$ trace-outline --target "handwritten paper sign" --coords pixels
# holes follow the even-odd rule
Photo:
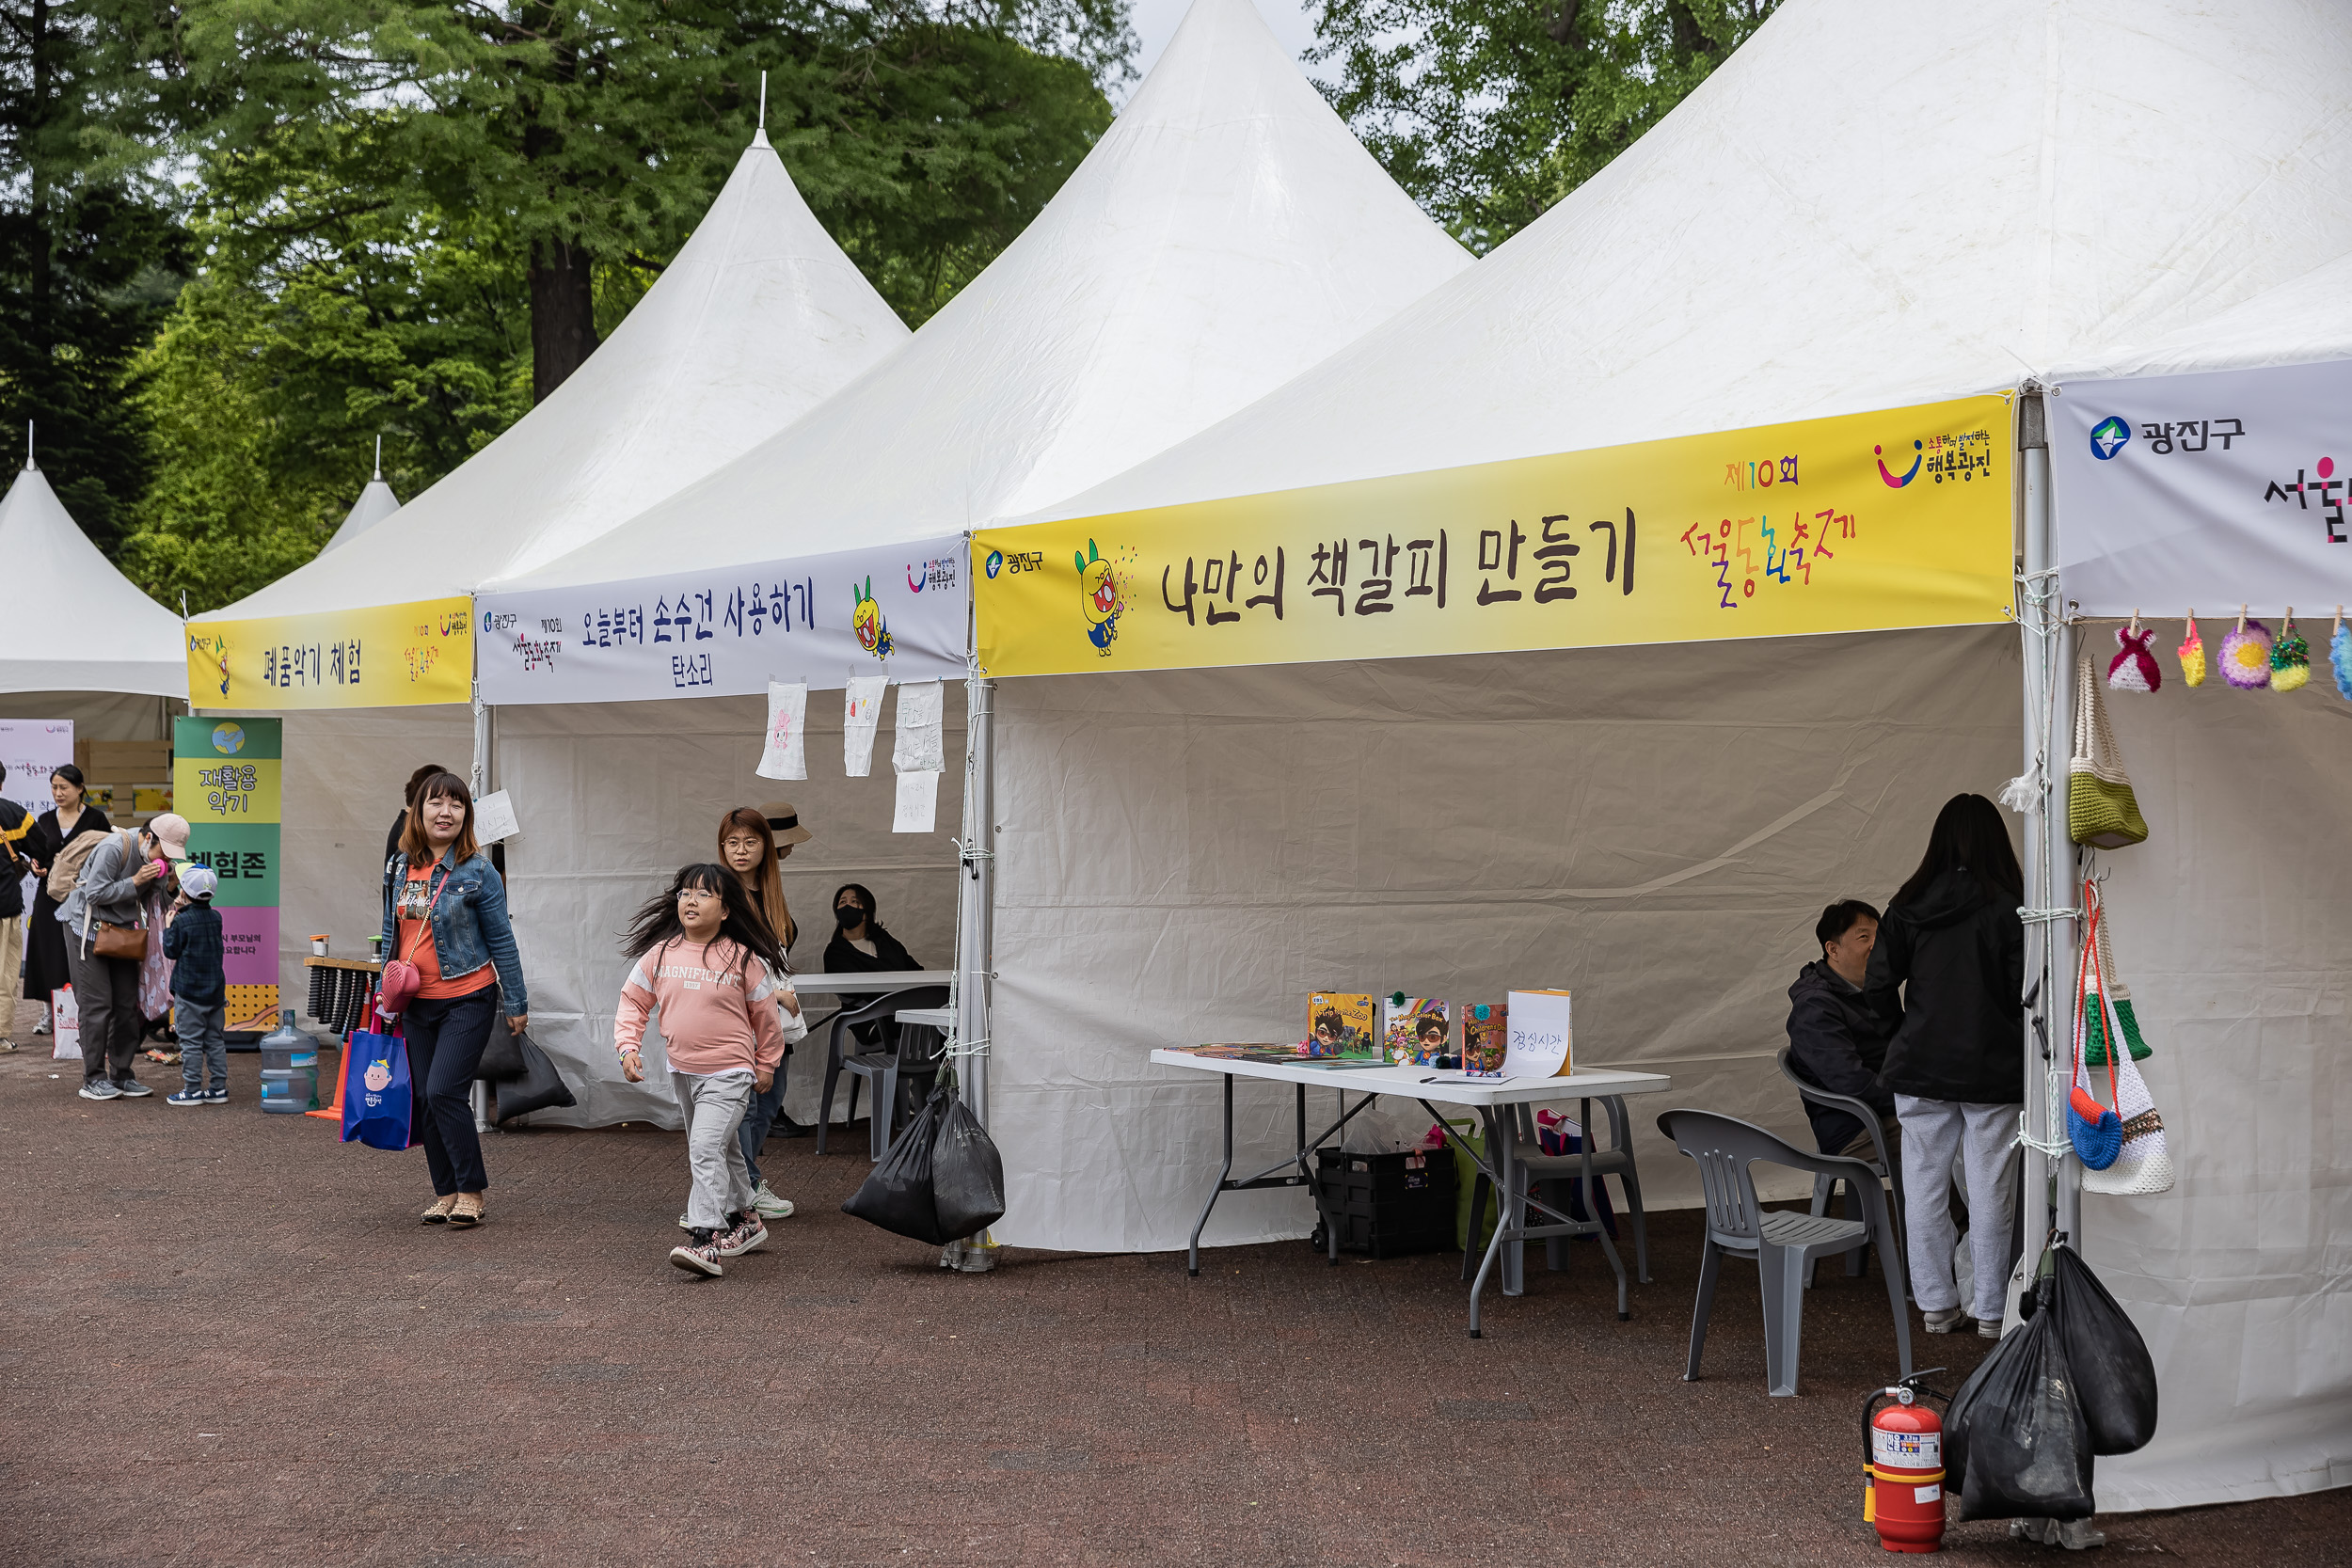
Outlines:
[[[1572,1071],[1570,992],[1565,990],[1509,991],[1507,1000],[1508,1041],[1502,1069],[1506,1078],[1565,1076]]]
[[[897,773],[897,791],[893,832],[925,833],[934,832],[938,787],[941,772],[932,771],[904,771]]]
[[[475,833],[478,842],[485,846],[500,842],[519,832],[518,820],[508,792],[501,790],[482,797],[475,803]]]

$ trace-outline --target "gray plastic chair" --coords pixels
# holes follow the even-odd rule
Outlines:
[[[1869,1163],[1878,1177],[1892,1182],[1895,1199],[1892,1212],[1896,1233],[1895,1253],[1881,1259],[1883,1267],[1903,1272],[1908,1300],[1907,1257],[1902,1248],[1901,1228],[1906,1212],[1901,1166],[1887,1145],[1879,1113],[1861,1099],[1832,1093],[1808,1083],[1794,1070],[1792,1049],[1784,1045],[1777,1057],[1780,1072],[1795,1088],[1803,1101],[1843,1112],[1855,1117],[1868,1131],[1877,1158]],[[1810,1212],[1823,1215],[1842,1179],[1816,1174]],[[1846,1219],[1856,1220],[1859,1204],[1854,1189],[1848,1185],[1843,1205]],[[1849,1253],[1846,1271],[1850,1276],[1860,1276],[1865,1266],[1863,1252]],[[1806,1289],[1814,1284],[1814,1268],[1808,1265],[1805,1280]]]
[[[1594,1101],[1605,1108],[1610,1125],[1610,1148],[1592,1150],[1592,1169],[1597,1185],[1603,1177],[1616,1176],[1622,1186],[1634,1234],[1638,1281],[1651,1283],[1646,1259],[1645,1221],[1636,1165],[1630,1144],[1629,1115],[1621,1096],[1596,1096]],[[1521,1154],[1515,1167],[1525,1175],[1520,1202],[1509,1210],[1515,1225],[1523,1221],[1523,1196],[1531,1187],[1542,1186],[1544,1198],[1552,1208],[1565,1211],[1567,1192],[1581,1192],[1582,1164],[1581,1154],[1556,1155]],[[1483,1232],[1486,1204],[1492,1183],[1482,1171],[1474,1179],[1469,1234],[1474,1239]],[[1539,1148],[1531,1107],[1522,1104],[1512,1109],[1518,1119],[1520,1147],[1531,1150]],[[1557,1272],[1565,1266],[1568,1237],[1551,1237],[1545,1240],[1547,1271]],[[1460,1278],[1469,1280],[1481,1256],[1479,1247],[1465,1248]]]
[[[1885,1196],[1864,1161],[1805,1153],[1758,1127],[1712,1113],[1678,1108],[1658,1117],[1660,1130],[1698,1164],[1706,1196],[1707,1232],[1685,1380],[1696,1381],[1722,1258],[1726,1252],[1754,1258],[1759,1265],[1769,1393],[1776,1397],[1795,1396],[1797,1389],[1804,1275],[1814,1259],[1878,1244],[1883,1261],[1896,1254]],[[1757,1161],[1846,1180],[1861,1199],[1866,1218],[1860,1222],[1761,1210],[1750,1170]],[[1907,1377],[1913,1369],[1909,1326],[1899,1270],[1883,1267],[1897,1334],[1901,1374]]]
[[[872,1104],[869,1110],[869,1153],[877,1164],[887,1151],[891,1140],[899,1080],[935,1078],[941,1067],[937,1048],[945,1039],[937,1030],[925,1025],[897,1025],[894,1016],[900,1010],[944,1006],[949,996],[945,987],[923,987],[889,993],[855,1008],[844,1008],[831,1020],[827,1065],[820,1101],[817,1153],[827,1153],[831,1110],[838,1080],[845,1072],[850,1076],[847,1118],[854,1121],[861,1079],[872,1085]],[[844,1053],[849,1029],[869,1022],[882,1024],[884,1046],[879,1050]]]

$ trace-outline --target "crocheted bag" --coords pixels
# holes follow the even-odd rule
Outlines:
[[[2296,629],[2291,610],[2285,620],[2282,631],[2271,650],[2269,662],[2271,667],[2270,684],[2272,690],[2283,692],[2297,689],[2308,683],[2310,676],[2309,643]]]
[[[2201,636],[2192,613],[2186,622],[2186,633],[2177,651],[2185,684],[2192,688],[2201,686],[2207,675],[2207,658]]]
[[[2330,642],[2329,657],[2336,684],[2340,694],[2347,700],[2352,700],[2352,629],[2345,626],[2339,610]]]
[[[2139,630],[2136,619],[2132,627],[2118,627],[2115,635],[2120,650],[2107,666],[2107,684],[2117,690],[2153,693],[2161,687],[2161,671],[2149,647],[2154,629]]]
[[[2087,1170],[2103,1170],[2117,1159],[2123,1136],[2118,1113],[2100,1103],[2090,1091],[2085,1058],[2090,1016],[2096,1006],[2095,941],[2086,941],[2079,958],[2074,1012],[2072,1085],[2065,1115],[2067,1136]],[[2111,1097],[2115,1092],[2115,1069],[2109,1065]]]
[[[2072,842],[2110,849],[2139,843],[2148,837],[2149,830],[2139,809],[2105,712],[2100,685],[2089,657],[2079,663],[2074,752],[2070,765],[2068,797],[2068,829]]]
[[[2149,1196],[2169,1191],[2175,1175],[2160,1115],[2136,1062],[2128,1052],[2110,1053],[2112,1114],[2119,1118],[2120,1148],[2113,1160],[2103,1166],[2089,1166],[2083,1176],[2083,1190],[2113,1196]],[[2095,882],[2086,883],[2085,905],[2090,947],[2097,948],[2105,916]],[[2107,1005],[2110,1037],[2121,1034],[2121,1024]]]
[[[2107,1015],[2111,1011],[2133,1060],[2146,1060],[2153,1052],[2143,1040],[2128,989],[2119,977],[2112,937],[2102,908],[2097,935],[2101,991],[2109,1006],[2105,1009],[2092,1009],[2088,1019],[2088,1039],[2084,1055],[2088,1065],[2094,1068],[2106,1066]]]
[[[2242,615],[2236,628],[2223,638],[2220,650],[2220,664],[2225,679],[2233,687],[2245,689],[2260,689],[2269,684],[2271,673],[2272,637],[2267,627],[2257,619],[2249,620]]]

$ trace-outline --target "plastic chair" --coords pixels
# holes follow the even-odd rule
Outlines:
[[[934,1028],[898,1025],[893,1022],[898,1010],[944,1006],[949,996],[945,987],[924,987],[890,993],[855,1008],[842,1008],[831,1021],[827,1061],[818,1128],[818,1154],[826,1154],[836,1083],[845,1072],[851,1076],[847,1118],[854,1121],[861,1080],[872,1085],[869,1134],[870,1158],[878,1163],[888,1150],[894,1121],[899,1080],[935,1078],[941,1065],[934,1047],[943,1038]],[[882,1049],[845,1053],[844,1041],[852,1026],[878,1022],[884,1027]]]
[[[1695,1109],[1677,1109],[1658,1117],[1659,1128],[1699,1165],[1706,1198],[1707,1232],[1685,1381],[1696,1381],[1722,1258],[1726,1252],[1755,1258],[1759,1266],[1769,1391],[1774,1397],[1795,1396],[1797,1389],[1804,1273],[1815,1258],[1878,1244],[1883,1261],[1896,1255],[1885,1195],[1863,1161],[1805,1153],[1757,1126]],[[1867,1215],[1862,1222],[1761,1210],[1750,1169],[1758,1161],[1849,1180]],[[1899,1270],[1883,1267],[1895,1324],[1902,1376],[1913,1371],[1910,1332]]]
[[[1779,1069],[1804,1101],[1841,1111],[1853,1117],[1868,1131],[1877,1158],[1868,1162],[1877,1176],[1892,1182],[1894,1193],[1895,1254],[1881,1259],[1883,1267],[1903,1272],[1908,1300],[1907,1259],[1901,1240],[1901,1228],[1906,1212],[1901,1166],[1887,1145],[1879,1113],[1861,1099],[1836,1094],[1809,1084],[1794,1070],[1792,1049],[1784,1045],[1777,1055]],[[1823,1215],[1841,1180],[1837,1178],[1816,1175],[1810,1212]],[[1855,1219],[1858,1201],[1853,1188],[1848,1186],[1843,1206],[1846,1219]],[[1847,1274],[1858,1277],[1864,1270],[1864,1254],[1858,1252],[1848,1255]],[[1804,1285],[1809,1289],[1814,1284],[1814,1269],[1808,1265]]]
[[[1616,1176],[1622,1185],[1634,1233],[1638,1280],[1645,1284],[1652,1282],[1646,1260],[1645,1221],[1634,1156],[1630,1148],[1629,1119],[1622,1096],[1595,1096],[1595,1101],[1606,1109],[1611,1128],[1609,1148],[1593,1149],[1592,1167],[1597,1185],[1602,1177]],[[1581,1193],[1581,1155],[1522,1154],[1516,1164],[1531,1187],[1541,1183],[1543,1199],[1554,1210],[1567,1211],[1566,1194]],[[1482,1171],[1473,1180],[1469,1233],[1473,1239],[1481,1235],[1491,1181]],[[1531,1108],[1522,1104],[1512,1109],[1518,1117],[1520,1146],[1531,1150],[1539,1148]],[[1546,1269],[1555,1273],[1565,1266],[1567,1237],[1546,1238]],[[1460,1278],[1469,1280],[1481,1254],[1475,1247],[1465,1249]],[[1523,1215],[1523,1202],[1512,1209],[1515,1226]]]

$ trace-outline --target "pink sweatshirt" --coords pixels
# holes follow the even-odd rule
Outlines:
[[[617,1052],[640,1049],[648,1017],[658,1006],[671,1069],[687,1074],[707,1075],[733,1070],[774,1070],[786,1051],[774,999],[781,987],[763,962],[726,940],[702,946],[680,939],[665,943],[637,961],[621,992],[614,1026]]]

